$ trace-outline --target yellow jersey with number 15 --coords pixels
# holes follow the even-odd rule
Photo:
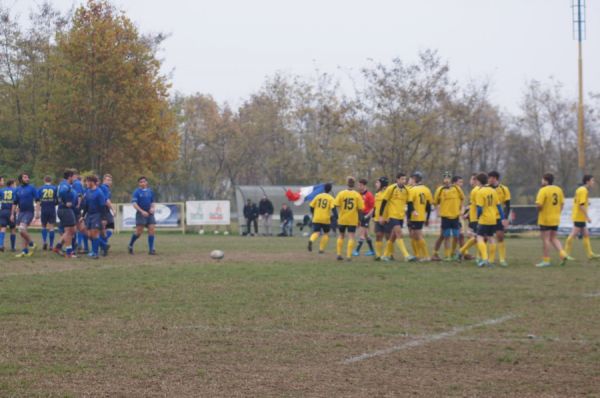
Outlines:
[[[564,202],[564,197],[562,189],[560,187],[553,185],[548,185],[541,188],[538,193],[536,200],[536,205],[541,207],[538,210],[538,225],[543,226],[550,226],[552,227],[560,225],[560,221],[562,209]]]
[[[310,203],[310,207],[314,209],[312,222],[318,224],[331,224],[331,211],[334,207],[334,198],[330,194],[326,193],[321,193],[314,198]]]
[[[338,209],[338,225],[349,226],[358,226],[359,222],[359,211],[364,210],[364,202],[361,194],[353,190],[343,190],[336,196],[334,204]]]

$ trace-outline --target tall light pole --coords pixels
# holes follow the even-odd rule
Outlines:
[[[586,8],[585,0],[572,0],[572,9],[573,31],[574,38],[578,41],[578,120],[578,172],[580,179],[583,175],[585,170],[585,143],[584,120],[583,87],[583,69],[582,46],[582,42],[585,38],[586,24],[585,16]]]

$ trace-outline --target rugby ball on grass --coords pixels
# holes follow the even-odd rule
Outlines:
[[[210,254],[210,256],[212,259],[219,260],[223,259],[225,254],[224,253],[222,250],[213,250]]]

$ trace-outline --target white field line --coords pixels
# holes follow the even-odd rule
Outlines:
[[[487,320],[476,324],[459,327],[456,327],[448,331],[436,334],[428,335],[424,336],[421,338],[385,349],[371,352],[348,358],[342,361],[343,364],[351,364],[379,356],[390,354],[399,351],[424,345],[433,342],[449,338],[470,330],[481,327],[499,324],[515,318],[515,315],[507,315],[502,317]]]
[[[600,292],[595,292],[591,293],[583,294],[583,297],[591,298],[600,297]]]

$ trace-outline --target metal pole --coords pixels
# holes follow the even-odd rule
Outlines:
[[[585,169],[586,162],[585,159],[585,143],[584,120],[583,85],[583,60],[582,53],[583,27],[582,0],[577,0],[577,16],[578,50],[578,167],[579,177],[583,176]]]

